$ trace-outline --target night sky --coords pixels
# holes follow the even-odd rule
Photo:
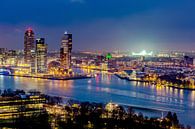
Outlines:
[[[187,51],[195,50],[195,0],[0,0],[0,47],[6,47],[10,49],[23,49],[23,44],[24,32],[28,27],[32,27],[36,34],[36,38],[43,37],[45,38],[50,50],[59,49],[61,37],[66,30],[71,33],[73,33],[73,46],[74,50],[130,50],[139,51],[144,49],[149,50],[189,50]]]

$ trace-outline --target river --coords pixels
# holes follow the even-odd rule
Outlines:
[[[158,87],[145,85],[144,83],[129,82],[125,80],[122,80],[113,75],[104,74],[100,74],[94,78],[89,79],[73,80],[64,81],[56,80],[33,79],[29,78],[18,77],[0,76],[0,89],[19,89],[28,90],[35,89],[47,94],[70,97],[82,101],[102,102],[104,103],[112,101],[112,102],[129,105],[134,105],[134,106],[151,108],[163,110],[169,110],[173,112],[176,112],[178,116],[181,123],[186,125],[188,124],[195,128],[195,91],[180,90],[168,87]]]

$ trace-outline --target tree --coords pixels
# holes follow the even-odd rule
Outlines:
[[[179,121],[177,117],[176,113],[173,114],[172,122],[174,126],[178,126],[179,122]]]

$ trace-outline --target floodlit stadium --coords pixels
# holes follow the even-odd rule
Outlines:
[[[132,52],[132,55],[135,56],[152,56],[153,54],[153,52],[152,51],[147,53],[146,50],[144,50],[138,53]]]

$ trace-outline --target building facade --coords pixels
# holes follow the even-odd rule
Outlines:
[[[36,115],[45,114],[46,112],[44,106],[45,102],[46,104],[46,99],[44,95],[43,95],[39,92],[35,92],[33,91],[26,94],[25,92],[19,90],[12,92],[12,91],[7,92],[0,96],[0,118],[0,128],[5,125],[11,125],[15,123],[17,119],[18,119],[22,116],[24,119],[27,118],[34,116],[36,113]]]
[[[7,65],[16,66],[17,64],[18,59],[17,58],[17,54],[16,50],[8,50],[7,54],[7,58],[6,63]]]
[[[29,65],[31,70],[31,74],[34,74],[35,72],[35,50],[34,45],[35,39],[35,35],[32,29],[30,28],[28,28],[25,33],[24,40],[24,63]]]
[[[72,34],[67,34],[69,33],[65,32],[61,42],[60,55],[60,57],[61,67],[65,69],[70,69],[71,67],[71,60],[72,44]]]
[[[6,64],[7,54],[7,49],[5,48],[0,48],[0,65],[2,65]]]
[[[47,44],[45,44],[45,39],[43,38],[39,38],[41,39],[37,39],[36,42],[36,73],[46,73],[47,71]]]
[[[34,40],[35,42],[34,34],[33,30],[30,28],[28,28],[25,33],[24,40],[24,62],[27,64],[31,64],[32,60],[32,52],[34,49]]]

